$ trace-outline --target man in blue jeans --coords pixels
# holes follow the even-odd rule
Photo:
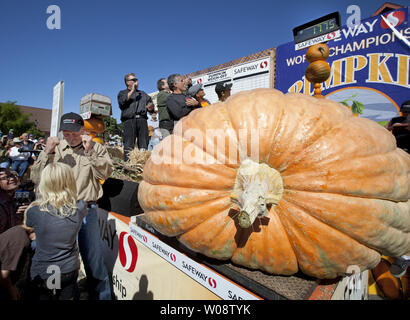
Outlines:
[[[78,236],[79,248],[86,273],[90,299],[109,300],[112,298],[111,293],[109,276],[104,263],[102,247],[102,241],[100,235],[97,213],[97,206],[96,202],[103,194],[102,186],[99,180],[105,180],[111,175],[113,168],[109,154],[103,145],[94,142],[84,129],[84,122],[80,115],[73,113],[63,114],[60,123],[60,129],[63,133],[64,139],[60,141],[57,137],[48,137],[45,148],[40,154],[37,161],[33,166],[31,172],[31,178],[34,183],[38,184],[41,172],[48,163],[55,162],[64,162],[72,167],[77,184],[78,196],[78,200],[83,200],[87,202],[88,214],[84,220]]]

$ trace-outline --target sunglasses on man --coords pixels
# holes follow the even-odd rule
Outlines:
[[[128,81],[131,81],[136,82],[139,80],[136,78],[132,78],[134,79],[128,79]]]

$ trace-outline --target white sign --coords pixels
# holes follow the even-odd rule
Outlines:
[[[192,78],[193,85],[198,84],[204,84],[203,88],[205,92],[205,98],[214,103],[218,101],[218,97],[215,91],[215,84],[221,81],[233,83],[231,94],[246,90],[251,90],[257,88],[270,88],[270,74],[271,68],[270,57],[266,57],[261,59],[234,66],[221,70],[206,74],[204,74]]]
[[[133,237],[145,246],[157,254],[191,278],[218,296],[225,300],[260,300],[261,298],[234,283],[203,265],[196,262],[180,252],[169,246],[150,233],[130,221],[130,232]]]
[[[332,40],[336,40],[334,39],[340,38],[341,34],[340,30],[336,30],[338,31],[331,32],[327,34],[308,40],[305,41],[297,44],[295,44],[295,50],[300,50],[311,46],[315,44],[326,42]]]
[[[270,60],[269,58],[267,59],[255,61],[237,66],[233,67],[233,75],[234,79],[240,77],[250,75],[257,73],[266,71],[269,72],[270,68],[269,62]]]
[[[53,97],[52,116],[51,123],[50,136],[55,138],[58,134],[59,130],[60,118],[62,114],[63,110],[64,98],[64,81],[60,81],[54,86],[53,91]]]
[[[228,69],[221,70],[214,72],[210,73],[205,75],[204,79],[203,84],[214,83],[216,83],[222,81],[230,80],[232,76],[232,69],[230,68]]]

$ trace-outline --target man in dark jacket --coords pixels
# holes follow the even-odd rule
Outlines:
[[[186,90],[186,84],[180,74],[173,74],[168,77],[168,85],[172,92],[166,99],[166,104],[168,112],[170,117],[173,121],[171,134],[175,123],[182,118],[187,115],[193,110],[197,108],[201,107],[198,101],[192,98],[187,97],[184,93]]]
[[[152,109],[154,106],[151,97],[143,91],[138,90],[138,80],[134,73],[129,73],[124,78],[127,89],[123,90],[118,93],[118,103],[121,110],[121,120],[124,126],[123,133],[124,155],[124,160],[127,161],[129,152],[134,148],[136,138],[138,147],[141,150],[147,150],[149,141],[147,118],[147,109]]]

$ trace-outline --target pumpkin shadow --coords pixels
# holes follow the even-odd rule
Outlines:
[[[270,218],[266,216],[261,218],[256,218],[253,224],[248,228],[242,228],[239,224],[238,218],[239,212],[239,211],[233,208],[231,208],[228,214],[229,216],[234,222],[236,228],[236,232],[234,238],[236,244],[238,248],[243,248],[246,244],[249,238],[253,232],[261,232],[261,225],[265,226],[269,224]],[[270,209],[270,207],[268,207],[268,212]]]

